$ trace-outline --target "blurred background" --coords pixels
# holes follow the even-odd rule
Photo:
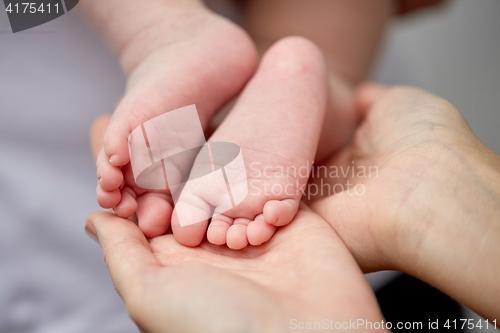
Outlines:
[[[0,5],[0,133],[0,210],[1,214],[0,253],[0,332],[137,332],[110,280],[98,245],[85,235],[83,228],[86,217],[99,208],[95,200],[96,175],[88,141],[88,131],[92,122],[99,114],[111,112],[125,85],[118,63],[103,43],[74,11],[48,23],[23,32],[12,34],[5,11]],[[424,10],[392,21],[372,79],[382,83],[414,85],[428,90],[447,99],[461,111],[480,140],[500,155],[500,0],[455,0],[438,9]],[[377,294],[386,317],[416,314],[422,307],[429,311],[421,315],[452,315],[464,318],[477,318],[473,314],[426,285],[394,272],[381,272],[367,276]]]
[[[394,20],[389,30],[384,48],[381,53],[378,65],[375,69],[373,77],[377,81],[388,84],[406,84],[421,87],[448,100],[457,107],[467,120],[475,134],[486,146],[500,155],[500,0],[483,0],[477,1],[459,0],[446,2],[444,6],[422,11]]]

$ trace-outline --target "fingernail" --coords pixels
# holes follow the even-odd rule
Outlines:
[[[117,157],[116,155],[112,155],[109,159],[109,162],[114,165],[115,161],[116,163]]]
[[[98,243],[99,243],[96,233],[96,229],[88,225],[85,226],[85,231],[88,236],[92,239]]]

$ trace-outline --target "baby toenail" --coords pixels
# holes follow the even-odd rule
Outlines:
[[[115,161],[116,163],[117,157],[116,155],[112,155],[109,159],[109,161],[112,165]]]

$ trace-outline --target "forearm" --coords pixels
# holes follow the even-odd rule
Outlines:
[[[128,0],[83,0],[79,6],[80,10],[90,23],[97,30],[120,59],[126,73],[148,54],[167,43],[180,39],[184,36],[182,27],[191,24],[192,20],[197,20],[199,15],[206,10],[200,0],[150,0],[146,1]],[[165,34],[165,29],[155,29],[160,26],[170,28],[171,34]],[[162,31],[161,35],[154,30]]]

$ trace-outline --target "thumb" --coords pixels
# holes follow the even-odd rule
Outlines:
[[[138,227],[132,222],[126,219],[121,218],[111,213],[102,211],[94,213],[87,219],[85,229],[89,233],[97,239],[102,248],[104,259],[109,271],[116,289],[125,301],[128,294],[141,285],[141,273],[145,271],[160,267],[161,265],[152,252],[147,240]]]

